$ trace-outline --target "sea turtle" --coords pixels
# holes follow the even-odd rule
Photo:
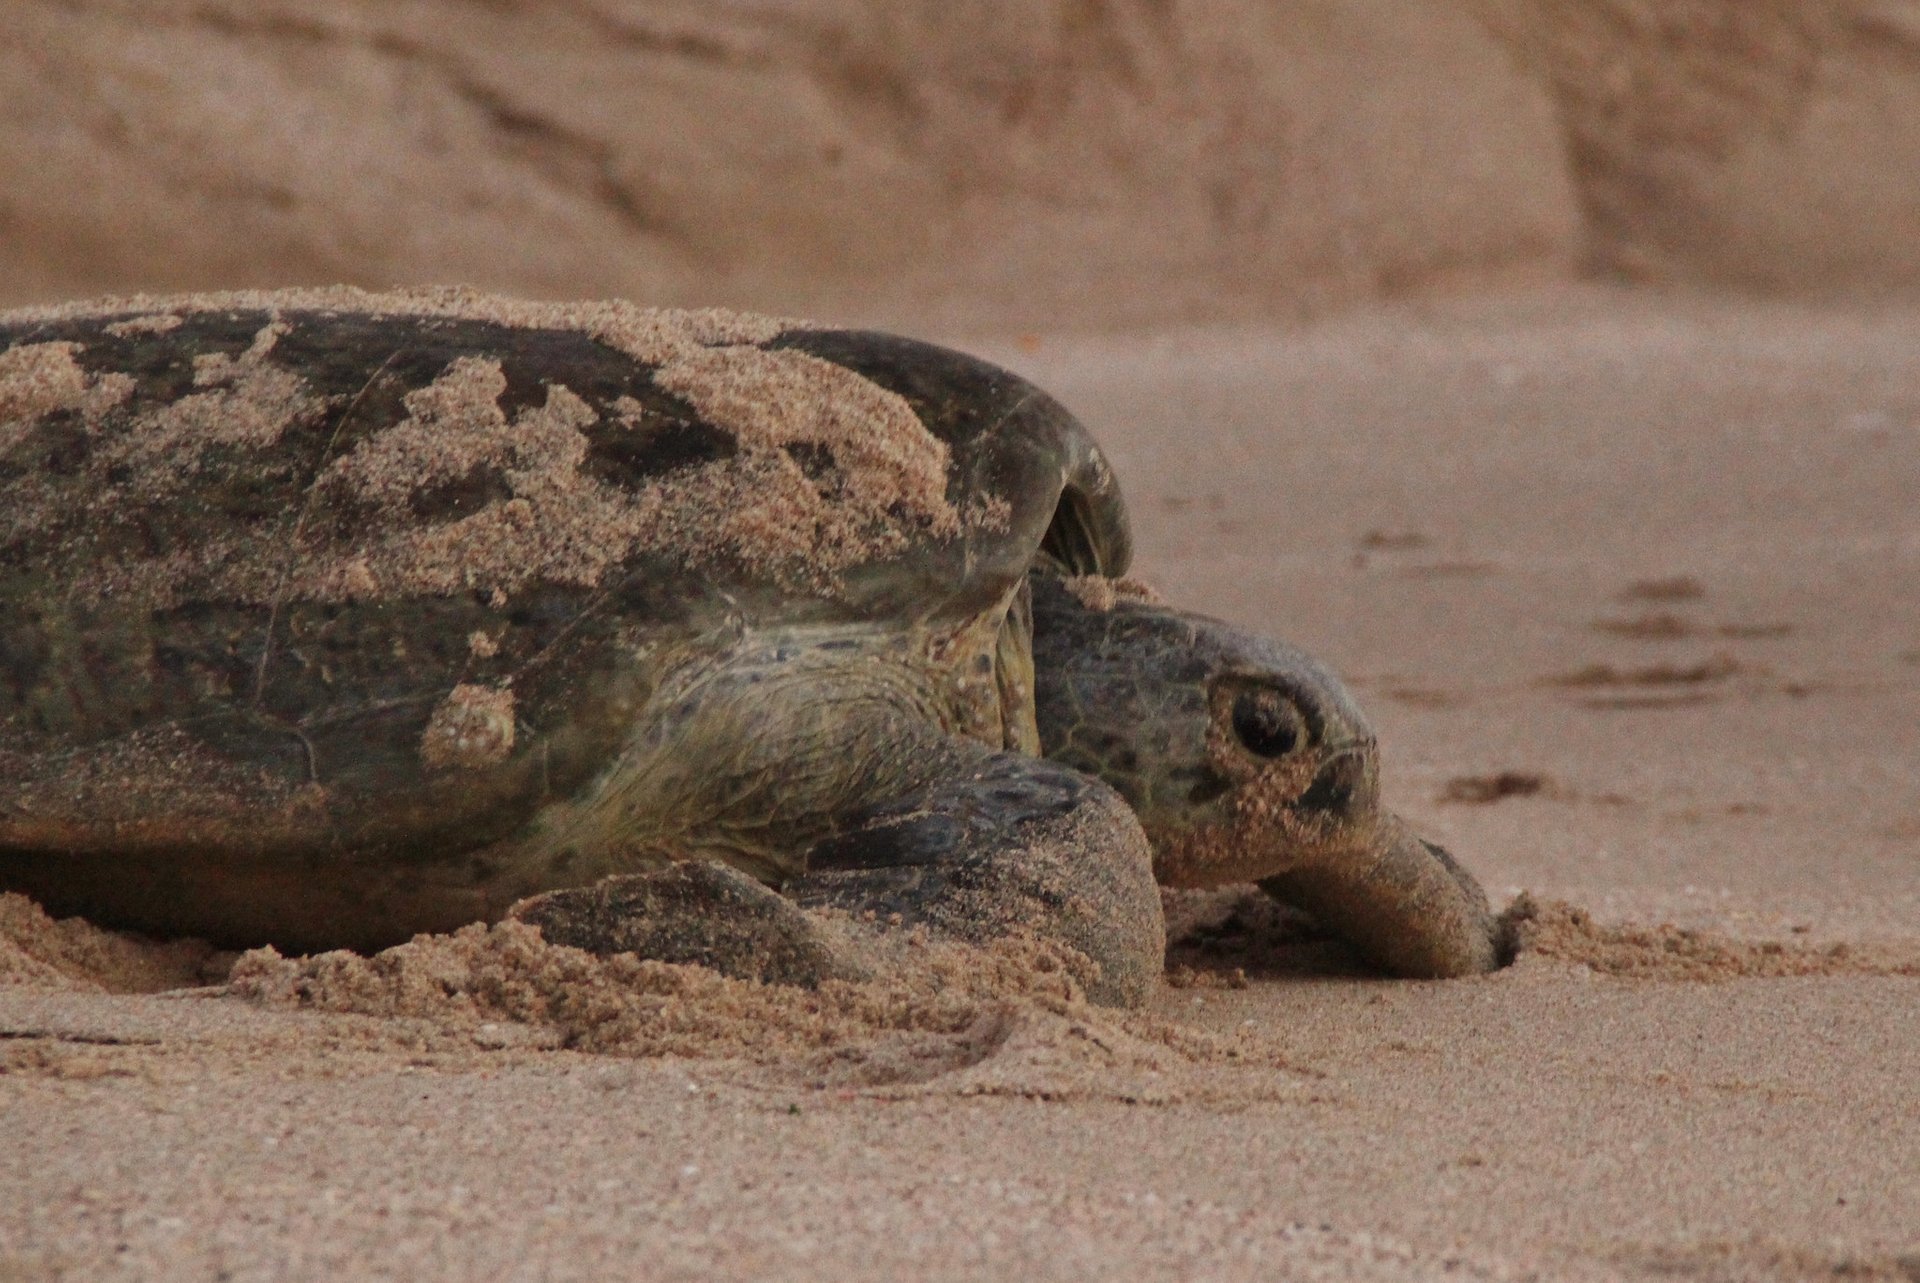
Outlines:
[[[834,973],[834,939],[794,926],[825,905],[973,939],[1022,930],[1080,951],[1095,998],[1137,1001],[1162,965],[1159,881],[1187,887],[1264,879],[1390,972],[1447,977],[1493,966],[1496,937],[1481,888],[1450,858],[1379,808],[1374,734],[1336,677],[1297,649],[1159,603],[1124,580],[1131,544],[1119,490],[1098,445],[1059,403],[1019,377],[960,353],[901,337],[726,313],[521,303],[454,289],[378,295],[342,289],[101,301],[0,314],[0,885],[109,925],[239,944],[371,949],[515,910],[561,939],[618,944],[776,978]]]

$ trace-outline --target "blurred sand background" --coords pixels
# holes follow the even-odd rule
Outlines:
[[[1179,901],[1174,983],[1144,1017],[1117,1019],[1060,998],[867,993],[822,1006],[691,977],[587,970],[496,936],[328,970],[258,963],[236,993],[137,993],[217,979],[230,959],[132,944],[0,902],[0,1278],[683,1278],[1920,1279],[1920,4],[1907,0],[984,0],[980,4],[563,0],[13,0],[0,9],[0,305],[116,291],[462,281],[522,294],[740,306],[885,326],[968,346],[1037,378],[1102,436],[1130,493],[1144,574],[1185,604],[1288,636],[1348,674],[1383,734],[1393,803],[1463,857],[1502,903],[1522,890],[1546,903],[1517,966],[1482,981],[1387,983],[1225,897]]]

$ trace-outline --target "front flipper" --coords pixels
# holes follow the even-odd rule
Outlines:
[[[1089,998],[1107,1005],[1135,1005],[1146,997],[1162,973],[1165,927],[1148,844],[1137,820],[1116,792],[1098,780],[1057,764],[1008,752],[992,752],[966,741],[949,741],[940,755],[946,759],[929,784],[851,815],[842,831],[811,848],[807,870],[784,888],[799,904],[870,913],[979,944],[1017,934],[1069,946],[1097,964],[1086,983]]]
[[[513,906],[509,916],[540,927],[546,940],[602,954],[628,952],[659,961],[702,965],[735,977],[812,987],[828,979],[864,979],[886,963],[872,935],[893,925],[922,927],[976,945],[1015,935],[1069,946],[1095,964],[1083,977],[1090,999],[1110,1005],[1135,1005],[1151,991],[1163,968],[1164,927],[1148,844],[1136,818],[1112,788],[1066,767],[960,740],[919,745],[919,775],[929,781],[840,817],[834,833],[808,851],[805,869],[777,891],[724,864],[695,860],[531,897]],[[808,909],[839,909],[860,917],[852,922]]]
[[[1484,973],[1505,962],[1506,947],[1480,884],[1446,850],[1419,837],[1399,817],[1385,812],[1363,841],[1318,852],[1299,867],[1261,881],[1261,888],[1285,903],[1307,910],[1325,927],[1352,945],[1369,963],[1389,973],[1410,978],[1444,978]]]
[[[829,979],[863,980],[870,974],[866,949],[847,927],[807,912],[748,875],[718,862],[688,860],[643,873],[610,876],[588,886],[553,891],[522,900],[509,909],[508,917],[539,927],[546,941],[603,955],[630,952],[649,960],[703,966],[736,978],[813,987]]]

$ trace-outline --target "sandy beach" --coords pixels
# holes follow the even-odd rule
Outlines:
[[[1919,1275],[1920,811],[1911,783],[1920,748],[1920,314],[1895,308],[1743,303],[1576,288],[1371,308],[1308,327],[1180,328],[1124,337],[954,336],[1051,387],[1108,443],[1133,503],[1144,577],[1197,608],[1284,635],[1327,657],[1355,684],[1384,737],[1389,801],[1471,864],[1500,904],[1524,892],[1537,903],[1517,965],[1480,980],[1409,984],[1364,976],[1338,948],[1228,895],[1176,897],[1172,982],[1141,1016],[1116,1017],[1044,990],[916,1007],[881,994],[835,1006],[730,982],[592,975],[617,1017],[557,1006],[537,955],[498,940],[354,976],[253,960],[250,981],[209,988],[233,959],[113,945],[82,925],[53,932],[20,900],[9,905],[0,1011],[0,1275],[9,1278],[1172,1278],[1911,1279]]]
[[[1514,965],[1470,981],[1393,982],[1246,889],[1167,895],[1168,975],[1141,1012],[1090,1007],[1054,958],[908,943],[899,972],[805,991],[548,946],[529,926],[474,927],[372,957],[287,958],[120,937],[0,894],[0,1280],[669,1279],[1920,1280],[1920,237],[1920,18],[1896,0],[1011,0],[707,4],[706,0],[8,0],[0,24],[0,307],[127,292],[468,283],[521,298],[733,307],[899,330],[997,359],[1061,398],[1107,448],[1129,501],[1140,575],[1178,603],[1298,643],[1343,673],[1380,732],[1387,803],[1476,872],[1518,939]]]

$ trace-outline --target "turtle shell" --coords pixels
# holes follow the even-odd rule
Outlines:
[[[1003,604],[1038,556],[1079,572],[1120,573],[1129,557],[1124,509],[1100,450],[1060,405],[1015,375],[961,354],[909,339],[717,312],[661,312],[615,304],[527,305],[459,291],[387,296],[336,290],[112,301],[0,316],[0,882],[35,892],[56,909],[92,909],[136,859],[155,879],[184,862],[382,861],[411,868],[452,833],[477,852],[600,773],[654,689],[662,667],[756,629],[813,624],[885,629],[973,616]]]

